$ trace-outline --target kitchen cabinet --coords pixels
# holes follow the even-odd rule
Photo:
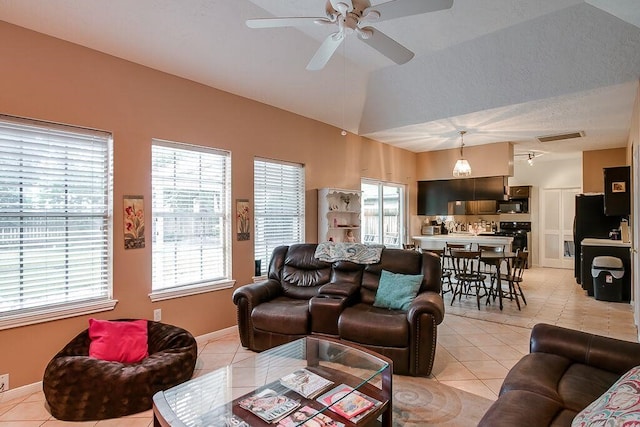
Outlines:
[[[495,215],[497,212],[497,202],[494,200],[476,200],[476,215]]]
[[[454,201],[448,202],[448,207],[447,211],[448,215],[496,215],[497,202],[493,200],[478,200],[476,201]]]
[[[427,215],[431,216],[436,215],[448,215],[448,204],[449,200],[447,195],[449,190],[447,181],[420,181],[418,184],[418,215]]]
[[[418,181],[418,215],[452,215],[475,214],[496,214],[496,200],[504,200],[507,177],[499,176],[491,177],[460,179],[429,181]],[[462,202],[453,206],[450,202]],[[481,202],[479,203],[469,203],[467,202]]]
[[[318,240],[321,242],[327,241],[342,242],[361,242],[361,221],[360,217],[361,211],[361,192],[356,190],[350,190],[331,188],[318,189]]]
[[[479,201],[492,200],[504,200],[507,187],[507,177],[500,176],[496,177],[490,177],[474,178],[474,189],[473,200]]]

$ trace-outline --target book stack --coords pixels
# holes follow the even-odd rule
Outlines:
[[[313,399],[331,386],[333,382],[308,370],[303,368],[281,378],[280,383],[286,387],[296,392],[302,396],[309,399]]]

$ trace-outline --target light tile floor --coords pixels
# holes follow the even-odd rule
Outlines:
[[[637,331],[634,325],[632,310],[630,304],[602,302],[586,296],[583,290],[574,281],[572,271],[555,269],[532,268],[526,271],[523,289],[528,304],[519,311],[513,301],[505,300],[505,306],[501,313],[497,304],[483,305],[478,311],[474,297],[451,302],[450,293],[445,296],[447,314],[443,323],[438,329],[438,344],[433,372],[425,381],[437,381],[491,399],[496,399],[501,384],[507,372],[529,350],[529,336],[531,327],[537,323],[544,322],[637,342]],[[56,420],[46,411],[42,391],[28,396],[7,402],[0,401],[0,427],[56,427],[60,426],[145,427],[152,426],[152,415],[150,411],[119,419],[80,423],[69,423]],[[228,364],[248,357],[253,353],[242,348],[235,333],[212,341],[199,342],[199,356],[194,376],[201,375]]]

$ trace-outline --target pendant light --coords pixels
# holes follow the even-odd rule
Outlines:
[[[463,139],[463,135],[466,134],[466,131],[460,131],[461,142],[460,155],[460,159],[457,160],[453,170],[453,176],[457,178],[460,177],[467,177],[471,175],[471,168],[469,162],[464,158],[463,153],[464,143]]]

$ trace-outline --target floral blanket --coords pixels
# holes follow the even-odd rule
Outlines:
[[[373,264],[379,262],[384,245],[380,245],[353,243],[344,243],[324,242],[318,244],[315,253],[315,258],[325,262],[348,261],[359,264]]]

